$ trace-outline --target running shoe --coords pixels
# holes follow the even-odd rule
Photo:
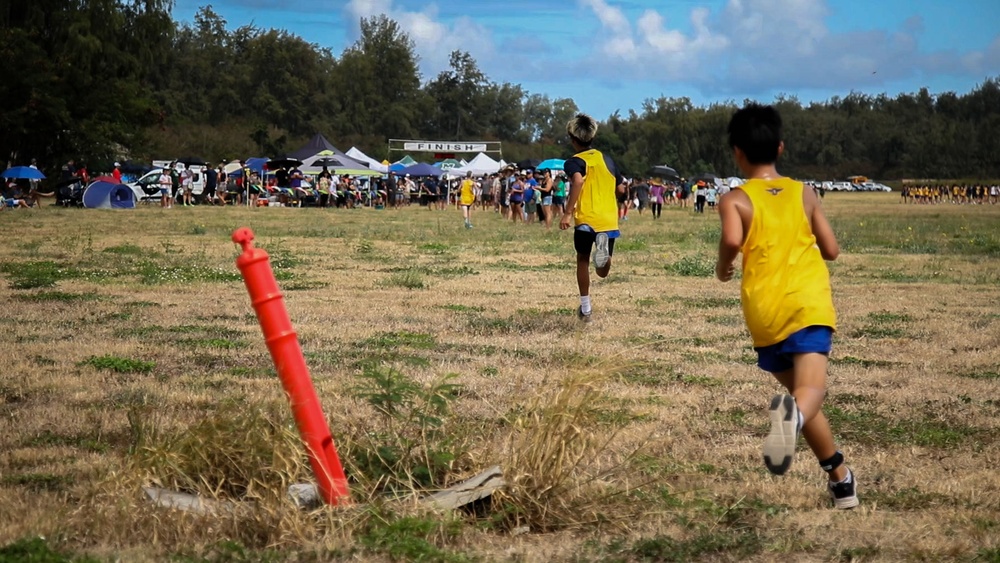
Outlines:
[[[785,474],[792,464],[798,436],[798,428],[799,416],[797,406],[793,397],[786,394],[778,394],[772,399],[770,409],[771,430],[764,443],[763,452],[765,465],[772,474],[779,475]]]
[[[609,246],[609,238],[607,233],[597,233],[595,240],[594,265],[597,270],[605,267],[610,259]]]

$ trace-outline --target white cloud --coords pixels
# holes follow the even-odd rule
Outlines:
[[[592,54],[603,64],[591,65],[618,79],[637,79],[668,84],[682,82],[714,95],[743,94],[814,88],[843,90],[863,89],[928,73],[990,73],[1000,67],[1000,37],[985,51],[966,53],[923,53],[918,44],[925,27],[919,17],[904,20],[898,30],[833,32],[826,23],[830,13],[827,0],[730,0],[716,11],[701,7],[688,10],[665,8],[645,11],[633,21],[611,0],[579,0],[602,26]],[[690,26],[669,25],[687,16]]]
[[[467,51],[481,63],[484,59],[491,59],[496,53],[495,44],[490,30],[467,17],[461,17],[448,24],[440,20],[436,4],[430,4],[418,11],[412,11],[396,5],[394,0],[350,0],[345,9],[356,22],[360,18],[384,14],[397,22],[413,41],[416,53],[420,58],[420,69],[425,79],[430,79],[448,67],[450,53],[455,50]]]

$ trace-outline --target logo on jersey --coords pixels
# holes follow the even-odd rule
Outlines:
[[[781,188],[771,188],[766,190],[769,193],[773,196],[775,196],[784,190]]]

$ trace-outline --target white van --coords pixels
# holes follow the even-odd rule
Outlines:
[[[193,165],[189,167],[194,173],[192,188],[193,195],[198,196],[203,193],[205,185],[205,173],[206,167],[202,165]],[[172,161],[158,160],[154,160],[152,163],[154,167],[161,170],[169,166]],[[178,173],[182,172],[185,168],[185,164],[178,163],[174,166]]]

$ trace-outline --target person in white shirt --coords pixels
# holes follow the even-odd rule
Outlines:
[[[171,208],[172,204],[171,200],[172,180],[168,170],[166,169],[162,169],[158,182],[160,187],[161,201],[161,208]]]
[[[182,202],[183,206],[193,205],[192,201],[192,192],[194,172],[191,170],[190,165],[185,164],[185,168],[181,173]]]

